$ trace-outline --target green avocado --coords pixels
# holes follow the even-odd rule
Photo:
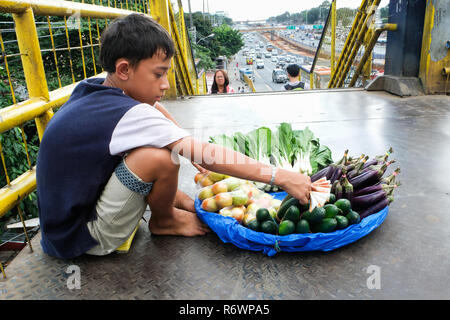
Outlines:
[[[323,218],[321,222],[315,225],[314,224],[313,230],[314,232],[318,232],[327,233],[334,231],[337,226],[337,220],[334,218]]]
[[[330,192],[330,197],[328,201],[326,202],[330,204],[334,204],[336,200],[336,198],[335,194],[331,193]]]
[[[285,235],[290,234],[294,232],[296,227],[294,222],[293,222],[290,220],[285,220],[281,222],[278,229],[278,234],[281,235]]]
[[[313,223],[311,224],[319,223],[325,216],[325,209],[322,207],[315,207],[311,212],[309,219],[307,219],[310,224]]]
[[[269,220],[272,220],[272,218],[268,209],[264,208],[259,208],[256,212],[256,217],[257,221],[262,222]]]
[[[337,229],[344,229],[349,225],[349,221],[348,221],[347,217],[339,215],[338,214],[335,218],[337,221]]]
[[[310,231],[310,229],[308,221],[304,219],[302,219],[297,223],[295,233],[303,234],[304,233],[309,233]]]
[[[278,226],[275,222],[271,220],[267,220],[267,221],[262,222],[260,227],[262,232],[272,234],[276,234],[278,230]]]
[[[324,206],[325,212],[325,218],[334,218],[338,215],[339,211],[338,207],[333,204],[327,204]]]
[[[350,209],[346,216],[349,222],[349,224],[356,224],[360,222],[360,217],[358,213]]]
[[[342,198],[338,200],[333,204],[337,207],[342,210],[343,214],[346,215],[349,211],[351,208],[351,204],[349,200],[344,198]]]
[[[284,221],[289,220],[293,222],[294,224],[298,222],[300,219],[300,212],[298,207],[294,205],[293,205],[289,207],[284,215],[283,220]]]
[[[256,231],[260,231],[260,225],[261,225],[259,221],[257,219],[253,219],[255,220],[250,221],[247,226],[250,229]]]

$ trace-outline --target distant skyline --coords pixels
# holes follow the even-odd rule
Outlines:
[[[268,0],[190,0],[192,12],[203,11],[203,5],[204,7],[204,11],[212,14],[219,11],[223,11],[226,15],[234,21],[257,20],[264,20],[270,17],[280,15],[287,11],[291,13],[301,12],[301,11],[319,6],[325,0],[275,0],[277,1]],[[337,0],[337,8],[344,7],[356,8],[360,6],[362,0]],[[189,13],[188,0],[182,0],[184,12]],[[380,7],[388,6],[389,0],[381,0]],[[177,2],[172,0],[173,4]]]

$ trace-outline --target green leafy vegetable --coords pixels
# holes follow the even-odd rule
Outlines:
[[[210,142],[219,144],[244,154],[263,163],[275,165],[282,168],[311,175],[332,163],[331,151],[327,146],[321,145],[319,140],[308,127],[302,130],[292,130],[291,124],[287,123],[281,123],[276,130],[272,132],[271,128],[263,127],[253,130],[246,134],[239,132],[230,137],[223,134],[218,136],[210,137]]]

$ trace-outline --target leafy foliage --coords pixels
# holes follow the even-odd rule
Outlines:
[[[230,25],[232,24],[232,20],[228,18],[223,18],[221,25],[214,26],[211,22],[213,20],[217,20],[208,15],[204,15],[200,12],[196,12],[192,14],[192,20],[196,30],[196,42],[195,44],[191,35],[191,44],[193,48],[195,58],[199,59],[198,68],[211,69],[215,68],[215,59],[220,56],[225,56],[229,58],[240,50],[244,46],[244,42],[239,31],[233,29]],[[186,22],[190,21],[189,15],[185,13],[185,20]],[[207,37],[213,34],[214,32],[214,37]]]

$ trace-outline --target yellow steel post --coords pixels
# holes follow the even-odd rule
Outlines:
[[[172,34],[171,30],[169,12],[169,4],[168,0],[150,0],[150,8],[151,16],[160,24],[171,34]],[[166,97],[170,99],[175,99],[177,96],[175,76],[174,62],[172,58],[172,64],[170,69],[168,73],[168,79],[170,87],[166,93]]]
[[[2,263],[0,261],[0,268],[3,275],[3,278],[7,278],[6,274],[3,267]]]
[[[335,66],[335,47],[336,27],[336,0],[333,0],[331,6],[331,59],[330,57],[331,74],[335,73],[334,72]]]
[[[373,33],[365,49],[364,55],[363,56],[356,69],[350,82],[349,87],[353,87],[357,80],[363,68],[367,67],[368,60],[369,60],[372,54],[373,49],[380,34],[384,31],[395,31],[397,28],[397,24],[388,24],[390,23],[386,24],[381,28],[377,28]]]
[[[362,0],[362,1],[355,17],[350,31],[347,37],[344,45],[336,65],[335,71],[331,73],[330,82],[329,80],[328,88],[332,88],[336,86],[336,80],[340,73],[343,67],[343,64],[353,43],[354,38],[357,31],[357,28],[363,18],[362,17],[365,13],[366,8],[369,0]]]
[[[39,98],[48,101],[49,99],[49,95],[46,78],[41,55],[37,32],[33,12],[33,10],[29,7],[21,13],[13,13],[18,44],[21,55],[22,63],[23,68],[28,91],[30,98]],[[41,140],[45,129],[48,122],[53,115],[53,110],[50,109],[41,116],[35,119],[38,135]]]
[[[360,47],[368,28],[369,19],[372,19],[379,4],[381,0],[374,0],[368,11],[369,11],[365,16],[364,22],[358,30],[358,35],[355,41],[355,45],[353,46],[349,56],[345,63],[343,70],[338,79],[337,86],[338,87],[342,86],[343,83],[352,63],[353,63],[355,57]]]
[[[172,27],[173,32],[172,36],[174,37],[175,47],[178,48],[180,55],[176,55],[176,59],[178,68],[181,73],[180,76],[183,78],[179,78],[185,83],[183,84],[187,90],[187,94],[192,95],[194,94],[192,81],[189,74],[187,58],[185,53],[184,53],[182,48],[183,46],[176,24],[175,16],[172,8],[169,2],[169,12],[170,20],[172,24],[173,28]]]
[[[184,55],[185,53],[187,56],[188,48],[188,38],[187,38],[185,22],[184,17],[184,11],[183,9],[181,0],[178,0],[179,14],[180,25],[181,31],[181,35],[183,46]]]
[[[314,89],[314,72],[311,72],[310,75],[310,89]]]
[[[208,91],[206,77],[206,72],[207,71],[203,72],[203,77],[202,75],[203,81],[203,94],[207,94]]]

